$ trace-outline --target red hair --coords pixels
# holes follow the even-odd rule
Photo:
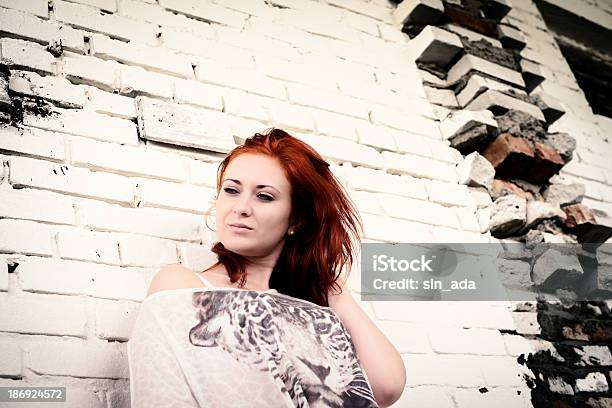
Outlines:
[[[271,128],[261,133],[256,133],[241,145],[233,149],[220,164],[217,173],[217,194],[219,194],[226,168],[233,159],[244,153],[262,154],[278,160],[291,187],[291,210],[289,226],[297,226],[293,235],[286,235],[283,249],[274,267],[270,280],[270,287],[282,293],[309,301],[322,306],[328,306],[328,291],[333,286],[338,287],[337,281],[345,265],[349,272],[354,262],[354,248],[360,241],[360,234],[363,230],[362,222],[354,205],[333,173],[329,170],[329,164],[309,145],[280,129]],[[232,283],[239,281],[240,286],[245,285],[247,259],[225,248],[220,241],[211,248],[219,260],[215,265],[224,264]]]

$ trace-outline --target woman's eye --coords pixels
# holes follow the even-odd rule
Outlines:
[[[258,197],[263,200],[266,201],[272,201],[275,199],[271,196],[266,194],[259,194]],[[233,194],[239,192],[235,189],[230,187],[227,187],[223,189],[226,193]]]

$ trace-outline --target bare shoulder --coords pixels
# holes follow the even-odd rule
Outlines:
[[[157,271],[151,281],[148,289],[147,296],[159,291],[191,287],[194,272],[181,264],[176,263],[176,264],[165,265]]]

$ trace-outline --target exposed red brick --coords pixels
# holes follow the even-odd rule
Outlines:
[[[530,168],[524,175],[524,179],[535,184],[542,184],[546,182],[554,175],[558,173],[565,163],[558,152],[552,147],[541,143],[535,142],[535,158]]]
[[[519,187],[513,183],[503,180],[498,179],[494,179],[492,184],[491,191],[491,196],[495,199],[502,195],[503,190],[507,190],[529,201],[534,200],[534,197],[532,193],[524,190]]]
[[[493,142],[489,144],[482,154],[486,158],[490,161],[496,170],[496,175],[505,178],[522,178],[523,174],[531,165],[535,156],[533,149],[527,140],[519,137],[515,137],[508,133],[502,133]]]
[[[563,211],[567,214],[567,218],[565,222],[565,226],[572,228],[585,223],[591,223],[595,224],[596,220],[590,210],[585,205],[579,204],[576,204],[563,207]]]
[[[478,17],[456,7],[451,6],[447,3],[444,3],[446,16],[453,22],[463,27],[470,28],[475,31],[490,37],[497,38],[496,23],[486,21]]]
[[[567,219],[564,223],[565,227],[573,234],[577,236],[579,242],[592,243],[602,243],[608,240],[612,235],[612,229],[607,225],[600,225],[594,213],[589,208],[582,204],[574,204],[562,208],[567,215]]]

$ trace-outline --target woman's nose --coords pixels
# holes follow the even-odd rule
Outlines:
[[[246,215],[250,215],[250,214],[252,210],[249,198],[244,195],[241,197],[236,201],[233,209],[235,213]]]

